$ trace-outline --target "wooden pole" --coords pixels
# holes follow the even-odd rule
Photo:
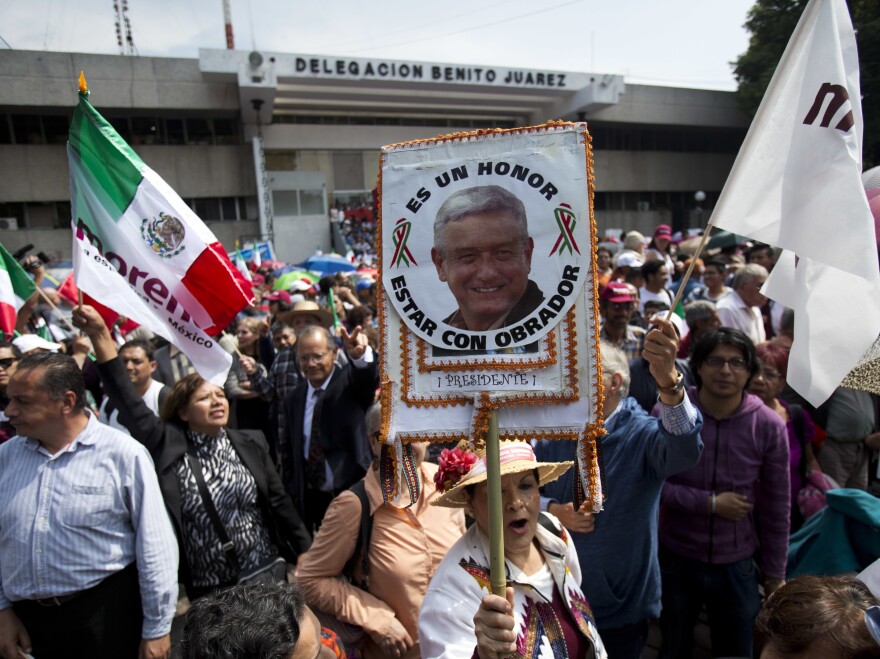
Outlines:
[[[490,559],[490,580],[492,593],[501,597],[505,597],[506,591],[506,575],[504,551],[504,539],[503,508],[501,486],[499,427],[497,409],[490,412],[488,432],[486,438],[486,453],[487,487],[489,515]]]
[[[691,261],[679,286],[676,295],[668,312],[666,319],[668,322],[680,302],[684,292],[686,283],[687,283],[692,273],[698,258],[705,246],[709,238],[711,231],[714,228],[710,220],[705,230],[697,249],[691,259]]]
[[[71,330],[69,331],[76,333],[77,330],[57,307],[40,287],[36,287],[36,289],[39,294],[43,299],[43,301],[49,305],[57,314],[62,322]]]

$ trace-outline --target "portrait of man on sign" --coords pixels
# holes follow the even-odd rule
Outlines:
[[[434,244],[431,250],[431,257],[440,280],[447,284],[459,306],[443,321],[458,329],[477,332],[494,330],[514,324],[531,314],[544,300],[544,293],[529,277],[534,241],[529,235],[525,207],[518,197],[496,185],[465,188],[449,196],[439,208],[434,223]]]

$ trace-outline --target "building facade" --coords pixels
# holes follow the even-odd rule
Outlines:
[[[596,180],[595,214],[601,231],[614,228],[648,231],[662,221],[681,229],[705,223],[729,171],[748,125],[729,92],[627,84],[621,76],[405,61],[203,49],[197,59],[161,58],[2,50],[0,56],[0,230],[3,244],[12,250],[29,243],[57,259],[70,258],[68,169],[65,145],[76,98],[76,78],[84,70],[91,92],[90,101],[138,152],[192,207],[226,246],[272,235],[279,258],[296,261],[330,245],[329,208],[369,201],[377,179],[379,149],[381,145],[482,128],[525,126],[553,119],[587,120],[593,140]],[[706,192],[705,202],[695,202],[696,191]],[[260,199],[270,202],[261,213]]]

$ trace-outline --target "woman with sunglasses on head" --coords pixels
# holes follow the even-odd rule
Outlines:
[[[17,434],[13,426],[9,422],[4,413],[8,401],[7,392],[7,386],[10,379],[15,372],[17,364],[21,357],[21,353],[19,349],[11,343],[3,341],[0,345],[0,443],[4,442]]]
[[[194,374],[187,375],[173,386],[157,417],[137,395],[118,358],[116,346],[100,315],[89,305],[73,309],[73,323],[91,338],[97,359],[97,367],[107,395],[119,412],[119,419],[133,437],[149,450],[155,464],[161,490],[180,544],[180,575],[191,600],[236,583],[240,575],[270,563],[280,555],[292,564],[309,547],[311,539],[284,488],[272,462],[264,436],[259,431],[240,431],[228,428],[229,404],[222,389]],[[207,490],[220,521],[213,517],[202,493]]]

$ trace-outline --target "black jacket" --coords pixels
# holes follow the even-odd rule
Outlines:
[[[362,478],[372,463],[373,457],[366,432],[365,413],[373,403],[379,382],[377,360],[374,354],[374,361],[363,368],[356,368],[350,363],[342,368],[336,367],[325,391],[315,408],[315,414],[319,415],[320,441],[333,477],[333,485],[336,490],[345,490]],[[304,382],[295,389],[284,402],[289,425],[285,430],[287,440],[284,444],[292,454],[289,458],[294,467],[291,477],[285,477],[285,484],[302,516],[304,509],[305,476],[304,439],[303,427],[308,383]]]
[[[186,430],[181,424],[163,422],[145,405],[132,386],[118,358],[97,366],[106,394],[119,411],[119,421],[127,428],[133,437],[148,449],[154,461],[162,494],[179,539],[182,527],[181,496],[174,465],[185,457],[187,449]],[[311,538],[283,486],[271,459],[265,437],[258,431],[240,431],[229,429],[227,433],[232,445],[242,462],[255,479],[262,516],[272,540],[286,560],[295,564],[298,555],[306,551],[311,543]],[[181,550],[180,568],[182,580],[187,586],[191,585],[187,558]]]

